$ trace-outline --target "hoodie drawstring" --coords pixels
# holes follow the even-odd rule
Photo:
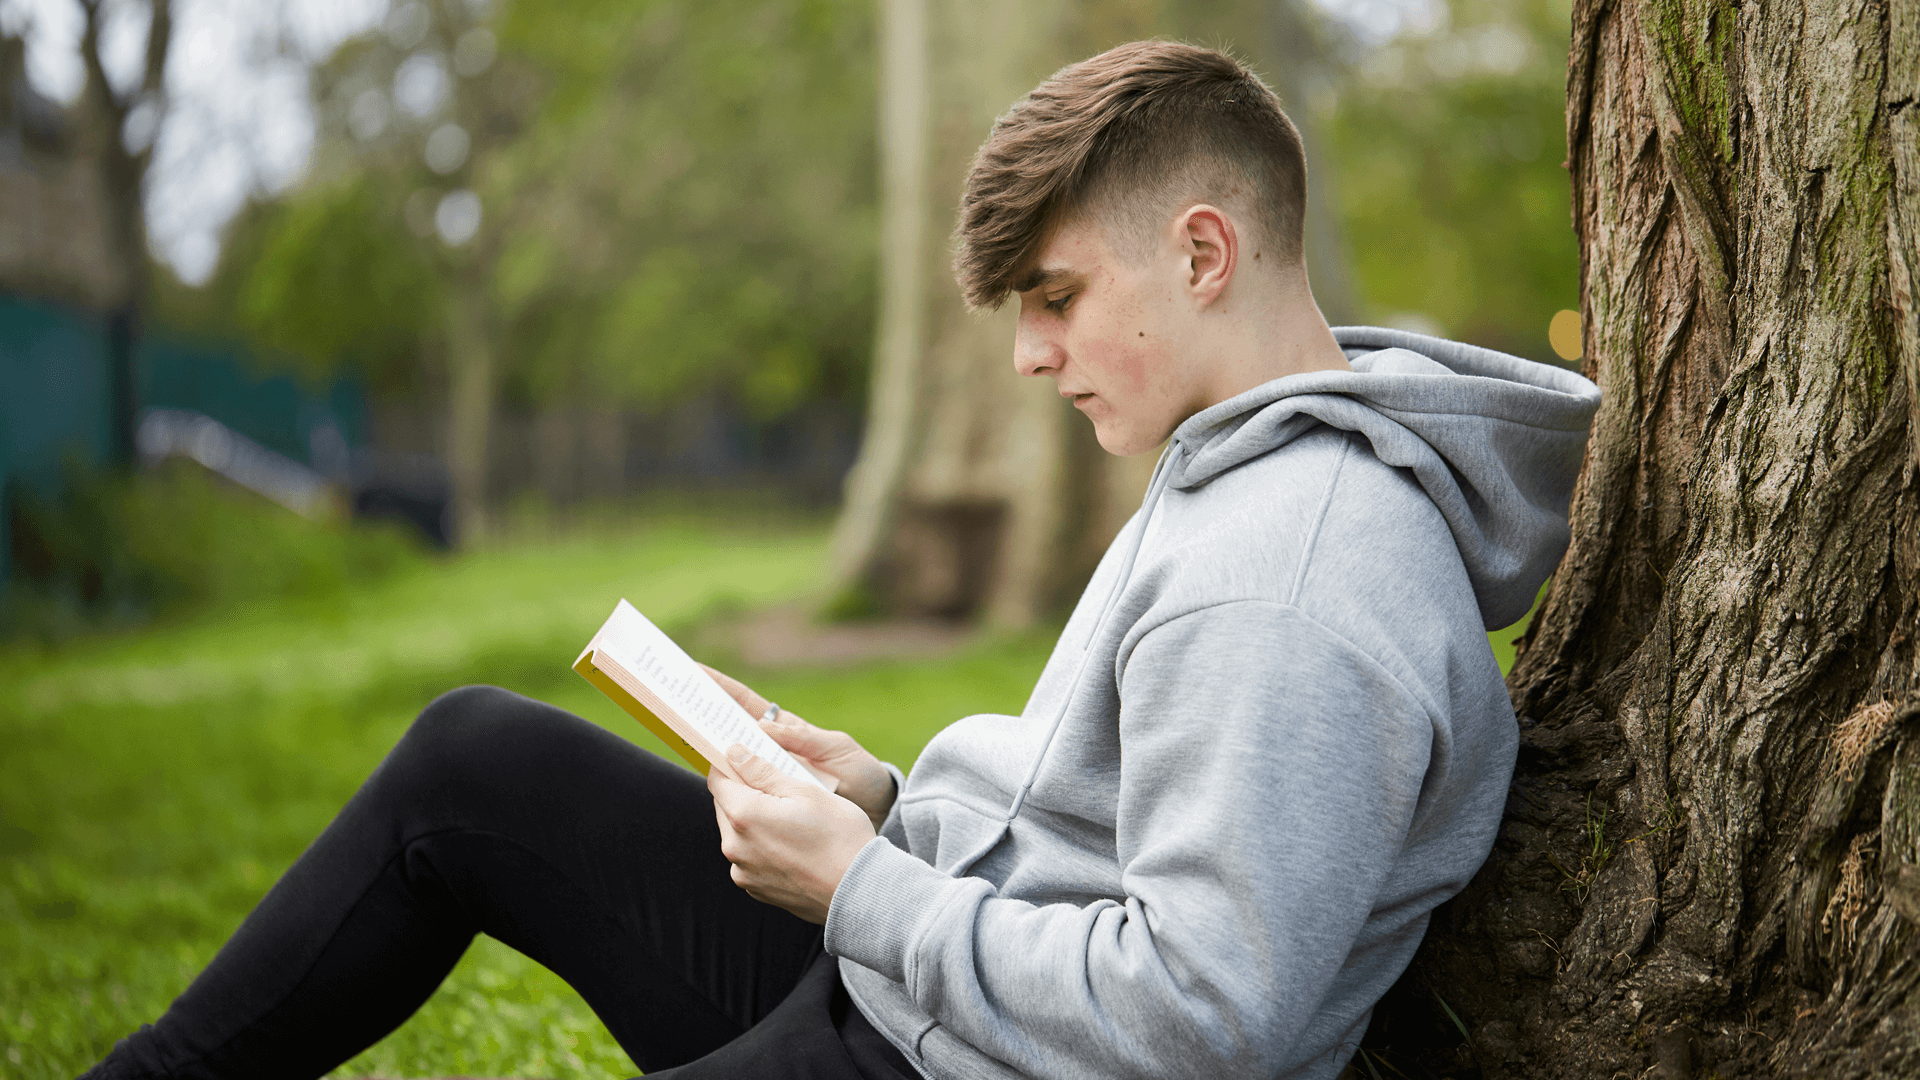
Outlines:
[[[1048,752],[1070,708],[1094,651],[1093,647],[1128,583],[1149,526],[1160,499],[1186,452],[1178,439],[1172,441],[1157,465],[1143,501],[1139,524],[1134,530],[1118,574],[1088,637],[1082,645],[1082,657],[1028,771],[994,832],[948,870],[949,877],[962,877],[1007,835],[1038,775]]]

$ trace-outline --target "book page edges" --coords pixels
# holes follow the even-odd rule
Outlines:
[[[703,775],[717,765],[726,776],[738,779],[720,752],[610,656],[590,645],[573,664],[573,669],[651,731]]]
[[[612,657],[590,643],[573,665],[574,669],[672,748],[704,775],[713,767],[719,767],[725,776],[738,780],[738,774],[725,759],[723,750],[717,748]],[[814,768],[810,762],[796,757],[795,761],[830,792],[837,792],[838,778]]]

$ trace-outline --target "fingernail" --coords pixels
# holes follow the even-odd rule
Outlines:
[[[741,764],[745,762],[751,757],[751,753],[744,745],[736,743],[729,747],[726,753],[729,761],[736,764]]]

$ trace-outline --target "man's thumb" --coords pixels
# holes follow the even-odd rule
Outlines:
[[[727,760],[741,780],[755,789],[768,794],[776,794],[778,789],[787,778],[769,762],[755,754],[742,744],[736,743],[727,749]]]

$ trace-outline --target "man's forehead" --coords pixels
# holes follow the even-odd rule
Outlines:
[[[1095,269],[1110,254],[1109,247],[1096,224],[1080,217],[1062,223],[1051,229],[1026,269],[1014,277],[1013,292],[1022,293],[1057,285]]]

